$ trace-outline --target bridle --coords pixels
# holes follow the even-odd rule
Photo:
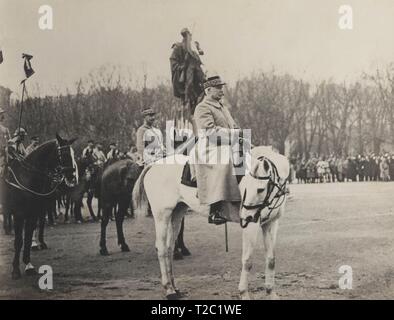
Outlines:
[[[257,223],[260,218],[260,223],[261,227],[269,218],[273,210],[279,208],[285,200],[287,179],[283,183],[279,183],[279,176],[278,171],[276,167],[272,161],[267,158],[263,157],[259,157],[258,160],[261,161],[263,160],[268,161],[272,170],[270,170],[270,174],[263,176],[257,176],[253,173],[249,171],[249,175],[253,178],[259,180],[268,180],[267,187],[267,191],[266,195],[264,199],[261,203],[255,204],[245,204],[245,201],[247,193],[247,188],[245,188],[241,204],[241,208],[248,210],[258,209],[257,210],[253,217],[249,216],[245,219],[240,218],[240,224],[242,228],[246,228],[250,222]],[[263,209],[268,207],[269,211],[266,217],[262,218],[260,214]]]
[[[7,178],[5,179],[6,183],[20,190],[25,191],[37,196],[44,197],[49,196],[55,192],[62,182],[66,180],[65,173],[66,172],[74,169],[74,167],[67,166],[63,166],[64,160],[65,155],[63,150],[67,149],[71,151],[71,145],[60,146],[56,140],[57,152],[57,158],[59,165],[55,167],[54,171],[44,171],[37,168],[26,161],[26,159],[20,156],[17,156],[17,160],[24,169],[38,173],[42,175],[50,181],[54,186],[49,192],[45,193],[38,192],[29,188],[24,185],[18,180],[17,176],[12,168],[8,166],[8,170],[13,178],[14,182],[9,181]]]
[[[55,169],[55,171],[59,172],[64,175],[65,172],[70,171],[74,171],[74,166],[65,166],[61,165],[64,163],[64,150],[68,149],[70,152],[71,154],[71,145],[67,145],[61,146],[57,143],[57,149],[59,164]]]

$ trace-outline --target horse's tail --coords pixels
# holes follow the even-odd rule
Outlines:
[[[144,185],[144,180],[145,176],[152,166],[150,165],[144,168],[139,177],[135,183],[132,193],[132,199],[134,212],[136,213],[136,216],[142,216],[143,214],[147,215],[148,210],[149,206],[149,202],[146,193]]]

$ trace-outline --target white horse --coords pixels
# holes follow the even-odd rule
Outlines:
[[[227,218],[235,222],[239,222],[243,229],[242,270],[239,285],[239,291],[242,299],[249,299],[248,286],[248,276],[252,266],[252,255],[255,248],[259,233],[262,232],[266,251],[265,285],[267,294],[272,298],[277,297],[274,291],[275,261],[275,256],[274,252],[279,218],[283,213],[286,200],[286,182],[289,172],[289,163],[286,157],[273,152],[269,147],[257,147],[252,150],[251,170],[242,179],[239,186],[243,202],[234,204],[227,204]],[[163,162],[157,162],[145,168],[136,183],[133,190],[133,200],[136,211],[139,215],[147,211],[149,202],[154,217],[156,232],[156,248],[160,266],[162,283],[168,299],[177,299],[180,293],[175,284],[173,272],[173,253],[175,241],[180,229],[182,218],[188,208],[196,212],[208,214],[209,206],[201,206],[197,196],[197,189],[181,184],[181,178],[184,165],[189,158],[181,155],[174,155],[174,164],[163,164]]]

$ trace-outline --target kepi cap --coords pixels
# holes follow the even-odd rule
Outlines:
[[[209,77],[204,83],[204,89],[206,89],[210,87],[214,87],[219,86],[227,84],[225,83],[221,80],[220,76],[212,76],[214,77]]]
[[[156,113],[152,108],[146,108],[148,109],[144,109],[142,112],[143,117],[144,116],[157,114]]]

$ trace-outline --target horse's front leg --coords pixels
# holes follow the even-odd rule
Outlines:
[[[97,219],[94,213],[92,205],[92,201],[94,196],[93,192],[90,189],[87,194],[87,200],[86,200],[89,212],[93,220],[93,221],[97,221]]]
[[[110,212],[112,207],[112,203],[104,202],[103,215],[101,219],[101,226],[100,245],[100,254],[104,256],[109,255],[108,248],[107,250],[106,243],[106,230],[109,220]]]
[[[42,250],[48,249],[48,247],[44,240],[45,221],[45,217],[44,215],[40,215],[39,217],[38,224],[38,238],[39,248]]]
[[[69,220],[69,213],[71,205],[71,199],[69,195],[67,193],[65,200],[65,211],[64,222],[68,222]],[[71,213],[70,214],[71,216]]]
[[[168,245],[168,236],[169,228],[173,229],[172,228],[171,221],[171,210],[166,210],[158,216],[155,216],[156,240],[156,248],[161,272],[162,284],[166,292],[167,299],[172,300],[177,298],[178,296],[172,284],[171,279],[169,276],[169,267],[168,263],[169,259],[169,253],[170,249]]]
[[[14,223],[14,232],[15,238],[14,245],[15,251],[13,263],[12,278],[13,279],[19,279],[21,276],[20,267],[19,269],[20,264],[19,260],[20,258],[20,254],[23,244],[23,235],[24,219],[22,216],[18,216],[19,212],[15,212]]]
[[[265,287],[267,293],[271,299],[277,299],[279,298],[276,294],[274,290],[275,278],[275,249],[276,239],[278,227],[278,218],[272,222],[265,225],[262,228],[264,244],[266,252],[266,256],[265,279]]]
[[[37,226],[37,218],[35,217],[30,218],[29,216],[29,219],[25,220],[25,231],[24,240],[23,261],[25,265],[26,265],[25,270],[26,275],[33,275],[37,274],[37,273],[34,267],[31,262],[31,259],[30,254],[32,241],[33,233]]]
[[[239,285],[238,287],[241,299],[244,300],[249,300],[250,298],[248,287],[248,277],[250,272],[252,268],[253,262],[252,263],[253,253],[255,248],[260,226],[258,223],[249,223],[247,227],[243,229],[242,236],[242,268]]]
[[[101,219],[102,206],[101,201],[101,196],[97,198],[97,207],[98,205],[97,212],[97,218],[100,219]]]
[[[129,252],[130,250],[125,240],[124,234],[123,231],[123,227],[124,217],[127,211],[128,202],[123,198],[121,197],[119,201],[119,208],[116,212],[115,210],[115,217],[117,232],[118,239],[118,243],[121,247],[121,251],[124,252]]]
[[[12,231],[12,214],[10,210],[4,204],[3,207],[3,224],[4,230],[6,235],[10,235]]]

